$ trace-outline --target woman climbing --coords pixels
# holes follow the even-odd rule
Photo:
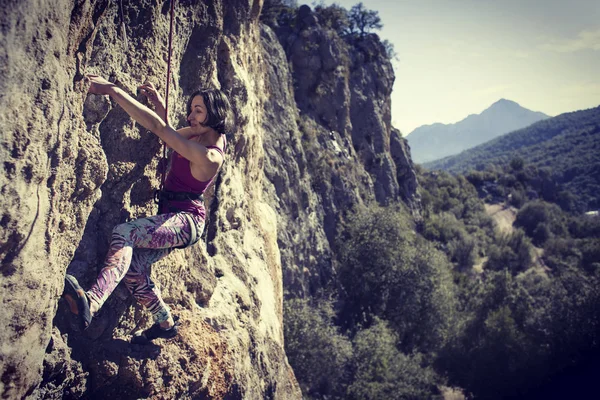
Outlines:
[[[231,127],[231,108],[226,96],[218,89],[202,89],[192,94],[187,105],[189,126],[175,131],[166,122],[166,112],[162,99],[152,84],[147,82],[138,88],[155,105],[156,113],[134,99],[120,88],[96,75],[87,75],[90,85],[89,92],[98,95],[108,95],[120,105],[132,118],[158,136],[172,149],[171,165],[164,184],[164,190],[160,191],[159,214],[152,217],[142,218],[115,226],[104,267],[89,291],[84,291],[73,276],[66,275],[64,296],[72,312],[76,314],[82,329],[86,329],[95,315],[122,279],[136,300],[150,311],[155,321],[152,327],[135,335],[132,341],[140,343],[159,338],[175,337],[178,329],[168,307],[163,301],[159,291],[150,278],[150,265],[169,254],[175,248],[187,247],[199,239],[204,226],[205,210],[201,195],[211,183],[222,165],[226,146],[225,132],[229,132]]]

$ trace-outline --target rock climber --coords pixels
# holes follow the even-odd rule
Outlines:
[[[176,130],[166,123],[166,112],[163,99],[151,83],[146,82],[138,88],[154,106],[156,113],[128,95],[124,90],[96,75],[88,75],[89,93],[96,95],[108,95],[115,101],[136,121],[159,137],[173,150],[170,161],[170,168],[159,196],[159,215],[138,219],[118,225],[114,229],[103,269],[99,273],[96,281],[88,291],[84,291],[73,276],[66,274],[64,296],[72,313],[75,314],[82,329],[86,329],[95,315],[122,279],[134,298],[149,310],[155,322],[151,328],[134,333],[133,342],[144,343],[157,338],[167,338],[177,336],[178,328],[168,307],[161,298],[160,292],[150,279],[150,265],[169,254],[173,249],[187,247],[198,240],[204,228],[205,210],[201,195],[214,179],[222,165],[226,148],[225,132],[231,132],[232,116],[230,103],[222,91],[215,89],[200,89],[190,96],[187,106],[189,126]]]

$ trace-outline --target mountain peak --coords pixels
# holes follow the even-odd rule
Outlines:
[[[504,103],[511,104],[519,104],[511,100],[503,98],[500,99],[493,104],[500,104]]]
[[[492,108],[503,107],[521,107],[519,104],[511,100],[506,99],[502,98],[491,105],[488,109]]]
[[[510,100],[501,98],[479,114],[472,114],[455,124],[445,125],[434,124],[417,128],[407,137],[411,148],[411,154],[414,161],[419,163],[431,161],[455,154],[509,132],[526,127],[548,116],[538,112],[531,111]]]

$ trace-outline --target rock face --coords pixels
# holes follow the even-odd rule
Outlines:
[[[0,302],[4,324],[0,331],[0,395],[4,398],[64,398],[124,396],[135,398],[301,399],[301,394],[284,352],[282,303],[284,291],[305,296],[327,284],[335,274],[335,255],[332,245],[340,215],[354,204],[374,199],[382,204],[402,197],[418,218],[419,207],[416,181],[406,143],[390,124],[390,92],[394,74],[374,36],[351,51],[336,34],[321,28],[316,17],[306,7],[295,30],[276,33],[259,23],[261,1],[177,1],[169,119],[174,126],[184,123],[186,97],[198,86],[217,86],[228,94],[235,109],[237,124],[223,170],[207,197],[209,211],[207,244],[176,251],[153,267],[153,278],[182,324],[180,337],[151,346],[129,345],[130,332],[150,324],[148,313],[135,303],[124,288],[118,287],[85,334],[74,331],[60,297],[67,269],[88,288],[102,265],[113,226],[123,221],[153,214],[152,191],[160,185],[157,170],[161,145],[154,135],[144,130],[107,98],[88,96],[83,74],[96,73],[112,80],[136,96],[135,87],[148,78],[164,90],[168,29],[168,3],[149,0],[123,1],[122,13],[117,2],[80,0],[46,2],[10,1],[0,16],[0,97],[1,161]]]
[[[274,187],[266,187],[266,193],[276,192],[272,200],[280,216],[279,242],[284,272],[285,291],[301,296],[315,292],[335,276],[335,238],[340,217],[355,205],[376,201],[384,205],[394,200],[403,199],[416,219],[420,220],[420,202],[416,177],[406,141],[391,125],[390,96],[395,74],[377,35],[370,35],[349,44],[336,33],[320,26],[317,15],[307,6],[300,6],[293,29],[288,26],[274,26],[290,69],[268,77],[270,87],[284,88],[286,97],[294,96],[296,109],[274,108],[268,115],[272,117],[265,126],[265,148],[268,155],[265,167],[265,175]],[[285,116],[286,124],[282,130],[278,122]],[[284,74],[291,74],[287,82]],[[282,67],[283,59],[276,64]],[[264,38],[271,38],[266,31]]]

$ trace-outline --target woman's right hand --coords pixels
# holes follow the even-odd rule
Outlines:
[[[138,88],[142,94],[144,94],[149,100],[156,108],[160,108],[164,110],[165,106],[164,100],[158,92],[153,84],[149,81],[145,81],[144,84],[140,85]]]

